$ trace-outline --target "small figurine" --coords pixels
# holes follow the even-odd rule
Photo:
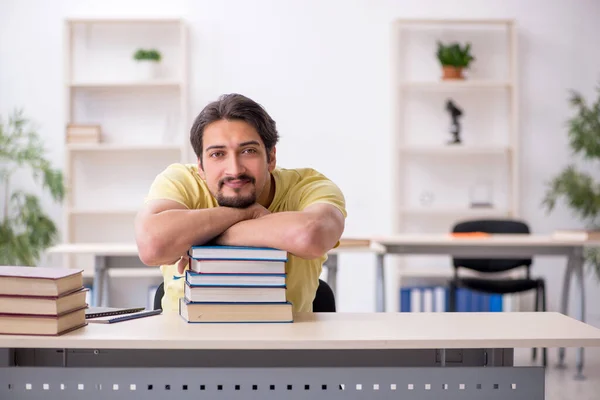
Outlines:
[[[462,110],[457,107],[451,99],[449,99],[446,104],[446,109],[450,114],[452,119],[452,123],[450,127],[450,131],[453,136],[453,140],[448,143],[451,144],[461,144],[460,133],[461,128],[459,123],[458,118],[462,116],[463,114]]]

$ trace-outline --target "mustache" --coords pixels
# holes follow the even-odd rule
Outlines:
[[[251,183],[254,184],[255,182],[255,178],[245,174],[241,174],[241,175],[234,177],[226,177],[220,180],[219,183],[219,188],[222,188],[223,185],[228,182],[236,180],[247,180]]]

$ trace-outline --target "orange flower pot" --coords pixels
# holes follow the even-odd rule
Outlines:
[[[443,66],[443,79],[464,79],[463,73],[463,69],[451,66]]]

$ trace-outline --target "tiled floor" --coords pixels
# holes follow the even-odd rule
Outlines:
[[[600,348],[589,348],[585,349],[585,361],[584,374],[586,379],[582,381],[575,380],[574,378],[576,371],[575,364],[575,359],[577,350],[572,348],[567,349],[566,358],[566,369],[559,369],[556,367],[558,358],[558,349],[548,349],[548,367],[546,373],[546,390],[545,399],[550,400],[600,400]],[[532,365],[530,349],[517,349],[515,352],[515,360],[514,364],[519,366],[528,365]],[[538,358],[542,354],[538,354]]]

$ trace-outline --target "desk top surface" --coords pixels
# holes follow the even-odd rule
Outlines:
[[[506,313],[351,313],[297,314],[294,323],[272,324],[188,324],[175,312],[112,324],[89,324],[85,327],[58,337],[48,337],[0,335],[0,348],[91,348],[100,349],[119,348],[142,349],[260,349],[267,350],[290,349],[420,349],[465,348],[578,347],[600,346],[600,329],[591,326],[559,313]]]

